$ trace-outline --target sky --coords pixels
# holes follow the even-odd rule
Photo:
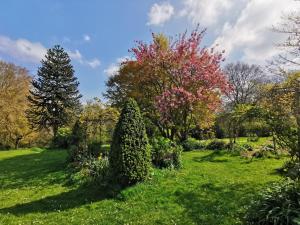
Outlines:
[[[24,1],[16,0],[1,0],[0,6],[0,60],[14,63],[27,68],[32,76],[35,76],[37,69],[47,50],[57,44],[61,45],[70,55],[75,71],[80,83],[79,89],[83,96],[83,102],[94,97],[101,97],[105,89],[105,83],[109,77],[117,71],[120,63],[126,58],[130,58],[131,54],[128,50],[135,46],[135,41],[150,42],[152,32],[163,33],[170,37],[186,31],[189,32],[198,26],[208,29],[202,46],[215,47],[221,50],[225,50],[226,62],[243,61],[248,63],[263,65],[282,50],[273,46],[282,41],[284,37],[272,31],[272,26],[280,23],[282,15],[300,8],[300,1],[290,0],[171,0],[167,1],[153,0],[71,0],[28,0]]]

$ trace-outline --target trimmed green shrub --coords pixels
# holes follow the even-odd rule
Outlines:
[[[151,156],[152,162],[155,167],[162,168],[174,168],[179,169],[181,166],[181,157],[182,147],[174,142],[168,139],[163,137],[158,137],[160,138],[153,138],[151,141]]]
[[[209,143],[208,144],[206,147],[208,150],[221,150],[225,149],[227,145],[225,141],[221,140],[214,140],[212,141]]]
[[[286,180],[280,183],[274,184],[269,188],[262,193],[257,200],[253,201],[249,208],[245,218],[245,224],[250,225],[297,225],[300,218],[300,185],[299,181]]]
[[[205,148],[205,144],[198,140],[194,138],[189,138],[182,143],[182,148],[183,146],[184,151],[189,151],[203,149]]]
[[[87,130],[83,123],[78,120],[77,120],[74,125],[72,130],[71,139],[70,141],[71,145],[78,145],[80,143],[86,143],[87,141]]]
[[[109,155],[109,161],[111,169],[112,174],[116,179],[116,181],[122,185],[130,185],[142,181],[146,179],[148,175],[150,166],[150,149],[148,144],[148,140],[145,127],[142,116],[140,112],[139,108],[135,100],[129,99],[125,104],[120,116],[119,120],[114,131],[112,143],[111,148]]]

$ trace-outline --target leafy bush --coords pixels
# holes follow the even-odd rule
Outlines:
[[[59,128],[57,132],[57,133],[56,137],[53,138],[51,147],[56,148],[62,148],[67,149],[70,145],[71,138],[71,134],[72,132],[70,128]]]
[[[272,145],[269,144],[261,146],[259,150],[253,152],[252,157],[253,158],[267,158],[276,157],[274,156],[279,157],[279,155],[274,149]]]
[[[139,108],[135,100],[129,99],[125,104],[121,114],[118,122],[114,131],[113,139],[109,156],[109,161],[113,177],[115,177],[117,182],[123,185],[128,185],[136,183],[145,180],[148,175],[150,166],[150,149],[148,144],[148,140],[145,127],[142,116],[140,112]]]
[[[9,150],[11,147],[9,145],[0,143],[0,150]]]
[[[243,144],[241,145],[244,150],[249,151],[253,151],[254,150],[253,146],[252,146],[248,144]]]
[[[227,145],[226,143],[225,149],[226,149],[231,153],[238,154],[236,155],[242,154],[240,153],[246,150],[244,146],[240,144],[237,143],[233,144],[228,143]]]
[[[208,150],[221,150],[225,149],[227,145],[225,141],[221,140],[215,140],[211,141],[206,147]]]
[[[300,181],[300,163],[299,161],[295,161],[289,160],[291,161],[287,161],[284,165],[281,170],[283,171],[286,176],[294,180],[299,179]]]
[[[75,166],[76,167],[79,165],[83,164],[84,162],[90,158],[90,154],[89,154],[87,146],[82,143],[81,143],[77,145],[71,145],[68,149],[68,155],[67,160],[69,163],[73,163]]]
[[[109,170],[109,163],[107,158],[101,158],[101,157],[97,159],[93,159],[86,161],[84,167],[88,169],[89,173],[89,177],[90,176],[99,181],[103,181],[107,177]]]
[[[187,140],[182,143],[182,148],[183,146],[184,151],[190,151],[198,149],[203,149],[205,148],[205,144],[198,140],[194,138],[188,138]]]
[[[295,220],[300,221],[300,185],[299,181],[286,180],[283,182],[275,184],[270,188],[263,192],[256,201],[253,201],[249,208],[245,218],[246,224],[251,225],[293,225],[300,224]]]
[[[109,166],[108,159],[106,158],[101,158],[97,159],[93,158],[86,158],[83,162],[79,164],[75,167],[72,165],[68,166],[71,171],[68,181],[69,184],[82,184],[90,182],[96,182],[105,185],[109,177]]]
[[[98,158],[101,154],[101,147],[102,143],[97,141],[95,141],[88,144],[88,151],[91,155],[92,156],[95,158]]]
[[[174,142],[166,138],[160,137],[159,138],[155,138],[151,140],[151,157],[153,165],[159,168],[175,168],[177,169],[181,167],[181,157],[182,147],[178,145]]]

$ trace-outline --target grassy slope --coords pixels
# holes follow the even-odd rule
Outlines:
[[[187,224],[202,224],[206,225],[223,224],[231,225],[240,223],[239,217],[243,216],[244,208],[258,189],[262,189],[269,182],[280,179],[273,170],[282,165],[283,161],[274,159],[256,160],[250,163],[243,159],[209,151],[184,153],[184,168],[179,171],[163,171],[155,170],[152,180],[124,190],[113,198],[108,195],[109,190],[92,187],[69,187],[65,185],[66,174],[64,171],[65,151],[50,151],[35,149],[31,150],[0,151],[0,224],[56,224]]]

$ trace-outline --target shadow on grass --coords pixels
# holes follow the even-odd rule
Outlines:
[[[31,154],[21,155],[16,156],[9,158],[1,160],[0,167],[1,174],[0,175],[0,188],[3,189],[11,189],[9,188],[17,189],[30,186],[37,186],[41,187],[46,186],[57,183],[62,183],[65,179],[66,174],[64,173],[66,157],[66,151],[50,150],[39,150],[41,151],[36,151]]]
[[[46,150],[42,150],[31,154],[24,155],[20,155],[2,160],[0,164],[0,189],[15,189],[28,188],[33,189],[42,187],[51,188],[51,185],[65,185],[68,174],[66,171],[66,151]],[[93,184],[86,184],[76,188],[75,186],[67,192],[63,192],[56,195],[50,196],[34,201],[5,208],[0,209],[0,214],[11,213],[17,215],[40,212],[45,212],[62,211],[105,199],[116,197],[121,188],[115,185],[108,186],[104,186]]]
[[[228,158],[224,159],[220,159],[216,158],[219,157],[227,155],[229,155],[225,152],[221,151],[214,151],[204,156],[196,157],[193,158],[193,161],[198,162],[210,162],[221,163],[228,162],[229,160]]]
[[[199,189],[187,192],[177,192],[176,194],[177,198],[176,202],[184,208],[184,213],[196,224],[208,224],[212,225],[227,224],[233,224],[238,218],[242,218],[244,212],[241,212],[241,208],[248,203],[249,199],[244,201],[242,200],[244,196],[245,192],[245,188],[247,189],[244,184],[237,184],[231,185],[217,186],[212,183],[207,183],[199,187]]]
[[[64,192],[57,195],[51,196],[38,200],[22,204],[18,204],[14,206],[0,209],[0,215],[9,213],[16,215],[22,215],[32,213],[36,213],[57,212],[66,210],[106,199],[115,198],[120,189],[113,189],[110,187],[101,187],[94,185],[87,185],[65,192]]]

